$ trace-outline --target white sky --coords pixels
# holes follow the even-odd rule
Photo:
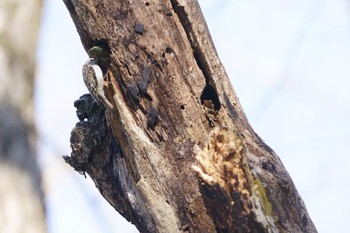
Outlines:
[[[350,232],[348,221],[350,205],[349,199],[350,193],[350,34],[349,0],[268,0],[264,1],[250,0],[243,1],[233,0],[200,0],[201,4],[216,47],[250,122],[255,130],[280,157],[295,183],[319,232],[330,232],[345,233]],[[81,67],[87,58],[71,19],[62,1],[46,0],[43,16],[41,36],[38,53],[38,63],[36,96],[38,129],[41,137],[41,142],[39,147],[47,204],[49,229],[50,233],[75,232],[107,233],[112,232],[132,233],[137,231],[122,219],[118,219],[115,212],[100,195],[90,179],[85,179],[64,163],[61,156],[70,153],[69,140],[70,131],[77,121],[73,102],[87,91],[81,78]]]

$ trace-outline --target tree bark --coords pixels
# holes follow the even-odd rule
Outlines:
[[[16,233],[23,232],[46,232],[45,212],[41,187],[41,177],[36,158],[36,135],[34,119],[33,90],[34,86],[36,50],[38,38],[42,1],[38,0],[29,1],[7,0],[0,0],[0,7],[0,101],[0,224],[0,232]]]
[[[277,155],[260,139],[250,126],[236,96],[217,54],[197,1],[161,0],[150,1],[64,0],[79,33],[83,46],[87,51],[94,46],[101,46],[109,52],[110,63],[102,67],[106,80],[105,90],[107,97],[114,105],[114,111],[97,106],[87,94],[75,103],[80,121],[73,130],[71,135],[72,157],[65,156],[65,160],[79,172],[88,173],[105,199],[120,213],[142,232],[317,232],[291,179]]]

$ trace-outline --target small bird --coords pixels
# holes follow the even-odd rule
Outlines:
[[[98,104],[102,103],[104,106],[110,108],[114,113],[115,111],[114,106],[108,101],[105,95],[104,90],[104,78],[103,73],[99,65],[98,64],[98,59],[96,58],[89,58],[83,66],[82,70],[83,78],[85,84],[88,90],[92,96]]]
[[[106,46],[100,45],[96,45],[89,49],[87,53],[89,57],[89,58],[93,58],[98,59],[98,64],[100,67],[103,73],[105,74],[109,68],[111,62],[110,55],[110,51]]]

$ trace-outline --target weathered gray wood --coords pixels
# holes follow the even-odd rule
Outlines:
[[[88,122],[100,122],[90,124],[83,121],[73,130],[71,139],[73,147],[72,157],[65,157],[67,161],[80,172],[86,172],[91,176],[100,192],[112,206],[143,232],[317,232],[293,183],[278,157],[254,132],[247,120],[217,54],[197,1],[161,0],[150,1],[64,0],[74,22],[86,50],[97,45],[104,47],[110,52],[110,64],[102,68],[106,73],[106,94],[117,110],[117,115],[107,110],[107,121],[103,120],[102,108],[86,106],[86,97],[77,102],[78,112],[87,114]]]

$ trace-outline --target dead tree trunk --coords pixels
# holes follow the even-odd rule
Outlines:
[[[80,121],[71,134],[72,156],[64,158],[79,172],[88,173],[105,199],[128,220],[137,226],[140,232],[317,232],[293,183],[278,157],[254,132],[247,120],[216,52],[197,1],[163,0],[148,1],[64,0],[80,35],[82,43],[87,51],[95,45],[107,52],[97,57],[105,76],[105,93],[114,106],[114,111],[96,105],[88,95],[75,102]]]

